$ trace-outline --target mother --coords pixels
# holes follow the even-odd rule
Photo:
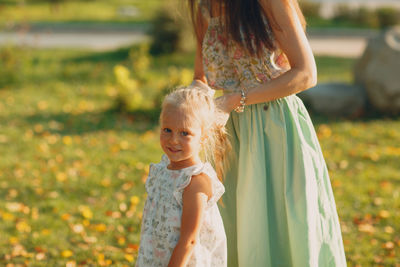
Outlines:
[[[228,267],[329,266],[346,266],[340,228],[327,169],[311,120],[302,102],[295,94],[314,86],[317,78],[315,61],[305,34],[305,22],[296,0],[189,0],[198,43],[195,64],[195,81],[207,83],[214,89],[223,89],[224,95],[219,98],[221,107],[231,115],[227,125],[233,149],[226,157],[228,162],[225,174],[226,192],[221,209],[228,238]]]

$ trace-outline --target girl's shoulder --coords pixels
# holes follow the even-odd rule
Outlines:
[[[202,187],[209,187],[210,195],[207,206],[209,207],[213,205],[218,201],[225,191],[225,189],[222,183],[218,178],[216,173],[214,169],[210,163],[206,162],[207,163],[202,163],[186,169],[178,178],[176,183],[176,187],[173,194],[179,204],[182,205],[182,195],[184,191],[191,183],[194,178],[195,178],[197,184]]]

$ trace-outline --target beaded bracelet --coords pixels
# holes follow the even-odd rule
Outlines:
[[[238,113],[242,113],[244,110],[244,108],[246,104],[247,95],[247,91],[244,89],[242,89],[240,90],[241,94],[240,105],[235,108],[234,110]]]

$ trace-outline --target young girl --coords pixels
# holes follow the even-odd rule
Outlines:
[[[148,196],[144,207],[139,254],[136,263],[136,267],[147,267],[151,266],[170,267],[182,266],[222,267],[227,266],[227,249],[226,238],[222,220],[217,206],[217,202],[224,192],[224,186],[218,179],[213,167],[208,162],[204,163],[200,160],[200,153],[204,152],[206,161],[211,158],[216,162],[221,162],[222,149],[226,149],[224,127],[219,124],[218,116],[219,112],[216,107],[210,90],[203,90],[199,88],[186,88],[177,90],[166,96],[162,106],[162,110],[160,118],[161,127],[160,136],[160,143],[165,154],[159,164],[151,164],[149,175],[145,185]],[[216,164],[217,173],[222,173],[222,164]]]

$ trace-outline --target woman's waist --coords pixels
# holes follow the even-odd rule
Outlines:
[[[297,106],[300,104],[300,105],[304,105],[302,101],[295,93],[291,95],[279,98],[272,100],[260,101],[259,103],[251,104],[246,104],[245,109],[248,108],[255,108],[259,107],[265,110],[272,106],[278,107],[284,105],[284,106],[293,105],[293,104]],[[227,94],[232,93],[225,90],[224,89],[223,94]]]

